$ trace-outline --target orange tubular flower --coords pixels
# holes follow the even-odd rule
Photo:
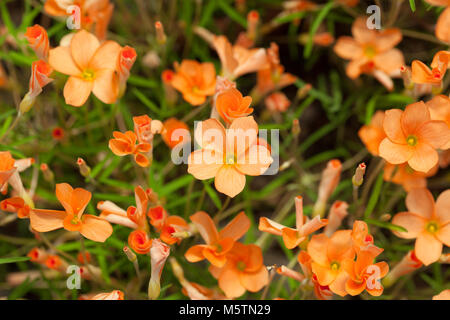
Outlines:
[[[170,83],[177,90],[182,93],[184,99],[193,106],[198,106],[205,102],[207,96],[211,96],[215,93],[216,74],[214,66],[212,63],[200,63],[194,60],[183,60],[180,66],[176,62],[175,64],[176,73],[174,74]]]
[[[407,230],[406,232],[394,231],[397,236],[406,239],[416,239],[415,246],[415,253],[417,257],[426,266],[439,260],[442,252],[443,245],[450,246],[450,190],[443,191],[435,203],[431,192],[426,189],[413,189],[408,194],[406,198],[406,206],[409,211],[399,213],[394,216],[392,223],[403,227]]]
[[[119,89],[118,98],[122,97],[125,91],[126,87],[126,82],[130,75],[130,71],[132,67],[136,60],[137,56],[135,49],[129,46],[125,46],[120,50],[117,63],[117,69],[119,77]]]
[[[135,193],[135,197],[136,207],[132,206],[128,207],[127,212],[127,217],[137,225],[141,229],[147,230],[148,228],[146,217],[148,206],[149,199],[147,194],[142,187],[138,186],[134,189]]]
[[[418,269],[423,265],[421,261],[417,258],[413,249],[405,255],[399,263],[394,266],[388,274],[383,280],[383,284],[386,288],[390,286],[397,281],[398,278],[402,276],[413,272]]]
[[[129,246],[137,253],[140,254],[148,254],[152,245],[152,239],[149,239],[147,234],[145,231],[141,230],[134,230],[129,234],[128,241]]]
[[[339,38],[334,48],[335,53],[343,59],[351,60],[347,66],[346,71],[347,75],[352,79],[358,78],[362,72],[372,74],[389,90],[393,90],[392,76],[400,76],[400,69],[404,64],[404,58],[401,51],[394,48],[402,39],[402,35],[399,29],[393,28],[380,31],[368,29],[366,25],[366,17],[361,17],[356,19],[352,27],[353,38],[345,36]]]
[[[222,71],[223,75],[230,80],[234,80],[239,77],[245,74],[254,72],[269,67],[265,48],[261,48],[251,49],[247,49],[239,45],[232,46],[231,44],[225,36],[213,36],[212,43],[213,48],[217,51],[222,65]]]
[[[381,142],[386,136],[383,127],[383,123],[385,115],[384,111],[377,111],[372,117],[371,121],[369,125],[365,125],[358,130],[358,135],[363,142],[367,149],[372,155],[377,156],[379,155],[379,146]]]
[[[427,172],[425,173],[416,171],[410,167],[407,163],[396,165],[386,163],[383,176],[385,181],[389,181],[402,186],[407,192],[415,188],[424,188],[427,186],[427,182],[426,178],[430,177],[435,175],[438,169],[438,165],[436,165]]]
[[[131,220],[128,216],[126,211],[110,201],[100,201],[97,205],[97,210],[98,208],[101,212],[99,217],[111,223],[122,225],[133,229],[137,229],[137,224]]]
[[[348,206],[347,202],[343,201],[335,201],[331,207],[330,210],[328,217],[328,223],[325,228],[324,230],[324,234],[325,234],[329,237],[339,228],[341,224],[343,219],[348,215]]]
[[[151,277],[149,282],[148,291],[148,297],[153,300],[158,298],[160,291],[160,280],[163,269],[166,261],[169,256],[170,252],[170,247],[165,244],[158,239],[154,239],[152,245],[150,249],[151,263]]]
[[[218,268],[211,265],[210,270],[214,277],[218,279],[219,286],[228,298],[236,298],[244,294],[246,290],[252,292],[256,292],[260,290],[266,285],[268,284],[269,278],[268,270],[263,263],[263,257],[261,248],[253,244],[245,245],[235,241],[234,247],[229,252],[227,258],[227,262],[223,268]]]
[[[348,279],[348,275],[346,272],[346,266],[352,263],[355,254],[352,241],[351,230],[337,230],[329,239],[325,234],[315,235],[312,238],[307,247],[307,251],[312,260],[312,270],[321,286],[329,286],[331,291],[341,296],[345,296],[347,293],[345,289],[345,285]]]
[[[42,88],[54,80],[50,76],[53,70],[49,64],[42,60],[32,62],[32,70],[30,79],[29,84],[29,90],[22,100],[20,104],[20,112],[23,113],[29,111],[34,104],[37,97],[42,91]]]
[[[163,140],[168,147],[172,149],[179,144],[183,144],[190,141],[190,137],[189,128],[186,123],[175,118],[169,118],[163,122],[163,127],[161,131],[161,136]]]
[[[282,236],[285,245],[288,249],[292,249],[296,247],[307,238],[307,236],[311,234],[321,228],[328,224],[328,219],[322,219],[318,216],[311,220],[304,223],[305,219],[303,215],[303,199],[300,195],[295,198],[296,216],[296,229],[286,227],[274,221],[264,217],[260,218],[259,226],[259,230],[270,233],[276,235]]]
[[[30,209],[30,208],[21,197],[13,197],[12,198],[6,199],[0,202],[0,209],[4,211],[11,212],[16,212],[18,217],[22,219],[27,218],[29,217]]]
[[[88,214],[83,214],[84,211],[91,198],[91,193],[85,189],[79,188],[74,189],[67,183],[56,184],[56,196],[66,211],[41,209],[32,209],[30,213],[30,222],[33,229],[39,232],[46,232],[62,228],[68,231],[79,231],[85,237],[91,240],[99,242],[103,242],[111,235],[113,230],[111,225],[106,221],[96,216]]]
[[[257,75],[256,98],[263,96],[270,92],[275,90],[279,90],[287,86],[292,84],[296,81],[297,77],[289,73],[284,72],[284,67],[280,64],[278,44],[272,42],[270,48],[266,49],[268,63],[267,67],[258,71]]]
[[[153,227],[159,232],[160,232],[164,225],[168,217],[168,215],[165,209],[161,206],[155,206],[157,207],[150,208],[147,214],[150,219],[150,222]]]
[[[139,143],[147,143],[151,145],[155,134],[161,133],[163,128],[163,124],[158,120],[153,120],[147,115],[133,117],[134,129]]]
[[[233,198],[245,188],[245,175],[258,176],[264,173],[273,161],[273,160],[267,147],[258,144],[258,126],[252,116],[235,119],[226,131],[220,122],[215,119],[209,119],[203,122],[196,128],[195,139],[202,149],[197,150],[191,153],[188,160],[188,172],[198,179],[203,180],[215,177],[215,186],[218,191]]]
[[[82,29],[76,33],[71,40],[69,47],[60,46],[49,51],[49,64],[57,71],[70,76],[64,87],[64,96],[67,104],[78,107],[83,105],[87,100],[91,92],[100,100],[105,103],[110,104],[115,102],[118,96],[119,86],[119,81],[116,72],[118,57],[121,49],[120,45],[113,41],[106,41],[101,44],[97,38],[92,34]]]
[[[318,198],[314,206],[313,211],[313,216],[324,216],[325,212],[326,205],[329,198],[336,188],[339,182],[342,169],[342,163],[337,159],[333,159],[327,162],[327,167],[323,170],[321,179],[318,190]]]
[[[118,156],[133,155],[136,163],[142,167],[146,167],[150,165],[150,162],[146,155],[142,154],[151,151],[151,145],[148,143],[139,143],[136,145],[137,138],[136,134],[132,131],[128,131],[124,133],[118,131],[114,131],[113,135],[115,139],[109,139],[109,147],[114,154]]]
[[[249,115],[253,112],[253,108],[249,107],[252,101],[252,98],[248,96],[244,97],[238,90],[234,88],[230,88],[217,96],[215,105],[218,113],[227,124],[231,124],[232,121],[240,117],[244,117]]]
[[[48,36],[46,30],[40,25],[37,24],[32,27],[28,27],[25,35],[31,48],[33,49],[37,56],[40,60],[47,61],[50,47],[49,42]]]
[[[69,266],[67,262],[58,256],[56,255],[48,255],[45,261],[45,264],[49,269],[56,270],[62,273],[66,273],[67,267]]]
[[[412,70],[411,79],[414,83],[421,84],[430,84],[434,86],[440,87],[442,83],[442,80],[447,70],[450,66],[450,51],[440,51],[436,53],[431,64],[431,69],[422,62],[418,60],[413,60],[411,67]]]
[[[214,223],[210,216],[207,213],[200,211],[189,217],[198,230],[200,234],[206,243],[205,245],[196,245],[190,248],[185,254],[186,259],[190,262],[197,262],[206,259],[213,265],[220,268],[224,266],[227,261],[227,254],[232,249],[235,242],[247,232],[250,226],[250,221],[244,212],[239,213],[232,221],[219,232],[218,232]]]
[[[161,240],[170,245],[177,243],[178,245],[181,241],[183,239],[176,234],[188,231],[189,227],[186,221],[182,218],[176,215],[172,215],[167,217],[161,230],[160,237]]]
[[[373,261],[378,254],[382,251],[374,253],[372,250],[365,249],[358,252],[356,261],[352,261],[346,265],[346,270],[349,276],[349,278],[345,285],[345,290],[352,296],[358,295],[365,290],[372,296],[380,296],[383,291],[383,287],[380,283],[380,279],[384,277],[389,272],[389,267],[386,262],[379,262],[374,264]]]
[[[39,248],[35,247],[26,255],[29,257],[30,257],[30,261],[42,264],[47,260],[48,254],[46,251]]]
[[[450,43],[450,1],[448,0],[424,0],[427,2],[432,5],[439,6],[443,6],[447,8],[441,13],[441,14],[438,19],[436,26],[435,33],[437,38],[440,40],[444,42]]]
[[[442,121],[431,120],[430,113],[426,105],[422,102],[417,102],[406,107],[405,112],[398,109],[387,110],[383,124],[384,130],[387,136],[381,143],[379,147],[380,156],[392,164],[399,164],[407,162],[412,169],[423,172],[427,172],[435,166],[438,162],[438,154],[435,149],[440,148],[450,141],[450,130],[446,123]]]
[[[288,109],[291,104],[290,100],[288,99],[284,93],[280,92],[275,92],[268,96],[265,100],[265,104],[268,110],[274,112],[284,112]]]
[[[306,277],[310,279],[310,281],[314,287],[314,293],[317,299],[322,300],[330,300],[334,294],[330,290],[329,286],[323,286],[319,284],[318,280],[316,275],[312,273],[312,260],[310,255],[305,251],[301,251],[298,256],[297,259],[302,269],[303,273]]]
[[[88,299],[91,300],[124,300],[124,294],[122,291],[118,290],[114,290],[108,293],[100,293]]]
[[[435,120],[444,121],[450,129],[450,98],[444,95],[438,95],[431,100],[425,103],[429,109],[431,120]],[[449,141],[440,148],[444,150],[450,149],[450,138]]]

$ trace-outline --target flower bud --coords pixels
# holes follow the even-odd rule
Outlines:
[[[163,24],[159,21],[157,21],[156,23],[155,21],[156,38],[158,43],[161,45],[165,44],[167,38],[165,34]]]
[[[82,158],[78,158],[77,161],[77,163],[79,167],[80,172],[83,177],[88,177],[90,174],[91,169],[90,168]]]
[[[362,185],[363,181],[364,174],[365,174],[366,167],[365,163],[360,163],[356,169],[354,176],[352,178],[352,182],[354,187],[358,187]]]
[[[42,172],[44,179],[48,182],[53,183],[54,181],[54,174],[51,169],[50,169],[46,163],[42,163],[40,166],[40,168]]]
[[[149,282],[148,291],[148,297],[152,300],[157,299],[160,293],[160,280],[163,268],[168,257],[170,253],[170,247],[158,239],[153,239],[152,245],[150,249],[151,263],[151,277]]]

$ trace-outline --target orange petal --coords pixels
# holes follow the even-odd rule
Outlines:
[[[218,283],[221,290],[225,293],[228,298],[236,298],[244,294],[246,290],[244,286],[241,284],[239,274],[234,268],[229,267],[228,269],[226,266],[220,274]]]
[[[352,26],[352,33],[356,41],[360,43],[371,43],[376,41],[377,33],[375,30],[368,29],[366,23],[366,18],[364,17],[358,17],[354,22]]]
[[[386,29],[382,31],[377,35],[375,43],[376,47],[379,51],[384,52],[396,46],[402,39],[402,34],[400,30],[396,28],[392,28],[390,29]]]
[[[215,180],[215,186],[218,191],[227,195],[233,198],[238,194],[244,189],[246,180],[245,176],[239,172],[232,166],[224,165],[219,170],[216,175]]]
[[[289,228],[283,228],[282,231],[282,235],[285,246],[289,249],[292,249],[299,245],[302,241],[306,239],[304,236],[299,236],[297,230]]]
[[[149,160],[145,155],[138,153],[136,154],[135,154],[134,158],[137,164],[142,167],[148,167],[150,165],[150,161]]]
[[[387,74],[390,75],[396,71],[400,70],[401,67],[405,65],[404,57],[402,52],[398,49],[391,49],[391,50],[375,56],[374,61],[376,66]]]
[[[82,106],[87,100],[93,88],[93,82],[89,81],[85,81],[80,78],[74,76],[70,76],[67,81],[64,88],[64,92],[65,102],[70,105],[77,107]]]
[[[362,53],[363,53],[361,47],[353,38],[346,36],[341,36],[337,41],[334,47],[334,50],[336,54],[342,58],[350,60],[356,59],[360,57],[361,57]]]
[[[336,278],[329,286],[330,290],[334,293],[339,295],[343,297],[343,296],[347,295],[347,293],[345,289],[346,287],[346,282],[348,281],[349,277],[346,272],[340,272]]]
[[[389,138],[385,138],[380,144],[379,149],[379,155],[387,161],[392,164],[400,164],[410,160],[413,155],[413,148],[405,144],[399,144],[391,142]]]
[[[449,223],[450,221],[450,190],[446,190],[440,194],[436,201],[435,208],[436,215],[443,224]]]
[[[414,189],[409,192],[406,198],[406,206],[409,211],[427,220],[431,219],[435,210],[435,205],[433,197],[431,193],[428,189],[423,188],[421,189]]]
[[[205,258],[203,254],[204,249],[208,246],[205,245],[194,245],[187,250],[185,254],[185,259],[186,257],[187,261],[194,263],[205,259]]]
[[[91,59],[98,48],[99,48],[100,44],[98,40],[94,35],[90,33],[85,30],[79,30],[73,37],[71,41],[70,48],[71,54],[74,60],[77,65],[81,70],[85,70],[89,65]]]
[[[438,261],[442,251],[443,244],[434,236],[427,232],[424,232],[418,236],[416,240],[415,247],[415,254],[420,261],[426,266],[434,262]]]
[[[76,76],[80,75],[81,71],[74,61],[71,55],[69,47],[60,47],[62,46],[49,50],[49,63],[54,70],[67,75]]]
[[[69,215],[73,215],[75,214],[73,210],[74,208],[72,205],[72,195],[74,191],[72,187],[69,184],[65,183],[59,183],[61,184],[56,184],[56,191],[55,191],[57,199],[58,199],[66,211]]]
[[[421,125],[425,122],[430,120],[430,114],[428,108],[423,101],[420,101],[407,106],[401,116],[401,126],[403,131],[405,135],[412,134],[416,133]]]
[[[281,236],[282,234],[282,229],[287,227],[265,217],[261,217],[259,221],[259,224],[258,229],[261,231],[270,233],[276,235]]]
[[[201,148],[215,150],[223,153],[225,149],[225,142],[226,136],[225,129],[219,121],[215,119],[207,119],[209,120],[203,121],[196,126],[194,134],[195,141],[198,143]]]
[[[392,109],[385,112],[385,116],[383,122],[383,128],[387,136],[392,142],[404,144],[406,142],[406,138],[401,126],[401,120],[403,112],[398,109]]]
[[[39,232],[46,232],[58,229],[63,227],[63,220],[67,214],[63,211],[51,210],[37,209],[33,209],[30,213],[30,222],[32,229],[33,229]]]
[[[84,189],[80,188],[75,188],[77,189],[74,189],[72,194],[71,205],[73,209],[73,213],[79,217],[80,218],[86,207],[91,199],[92,193]]]
[[[447,7],[441,14],[438,19],[436,26],[435,33],[436,33],[436,37],[442,41],[446,42],[450,42],[450,7]],[[444,1],[442,2],[448,2],[444,5],[449,6],[448,1]]]
[[[431,120],[433,121],[428,121],[422,125],[420,127],[417,131],[417,134],[420,140],[425,142],[430,145],[434,148],[439,148],[449,143],[450,139],[450,130],[448,125],[443,121],[439,121]]]
[[[237,160],[237,169],[241,172],[247,175],[254,176],[258,176],[263,174],[269,167],[273,161],[269,150],[265,146],[257,145],[253,145],[248,149],[246,153],[240,156]]]
[[[448,223],[445,225],[440,227],[436,234],[436,236],[439,240],[440,241],[447,246],[450,247],[450,223]]]
[[[408,161],[408,163],[412,169],[425,173],[429,171],[438,163],[439,157],[437,151],[433,147],[426,143],[421,143],[419,142],[414,149],[413,155]]]
[[[200,234],[206,243],[209,244],[217,243],[219,238],[219,234],[213,221],[209,215],[206,212],[200,211],[190,216],[191,221],[193,222],[199,231]]]
[[[189,156],[188,161],[188,173],[192,174],[196,179],[203,180],[212,178],[216,176],[220,168],[224,165],[223,160],[223,155],[220,153],[213,150],[205,149],[193,151]]]
[[[310,255],[313,261],[322,265],[327,265],[328,263],[327,250],[328,242],[329,238],[326,235],[322,234],[318,234],[320,235],[315,235],[313,236],[308,244],[307,249],[308,254]]]
[[[89,68],[92,68],[94,71],[106,69],[111,70],[115,70],[117,66],[117,63],[121,49],[121,46],[117,43],[113,41],[105,41],[95,52],[92,57],[89,63]]]
[[[85,214],[83,217],[83,224],[80,233],[85,237],[90,240],[98,242],[102,242],[106,241],[106,239],[110,237],[113,231],[113,229],[110,223],[96,216]]]
[[[221,238],[228,238],[228,237],[233,239],[236,241],[242,237],[248,230],[249,229],[251,224],[250,220],[243,211],[242,211],[219,232],[220,239]]]
[[[331,284],[336,278],[336,275],[330,269],[323,266],[315,262],[311,263],[313,273],[316,275],[318,281],[321,286],[327,286]]]
[[[421,84],[432,83],[436,84],[440,84],[441,82],[441,78],[437,79],[433,79],[432,74],[432,73],[429,67],[427,66],[422,62],[418,60],[414,60],[412,63],[411,68],[412,72],[411,75],[411,79],[414,83]]]
[[[393,224],[400,226],[406,229],[406,232],[400,231],[394,231],[394,234],[402,238],[407,239],[411,239],[415,238],[424,230],[426,222],[424,218],[417,215],[413,213],[407,212],[402,212],[395,215],[392,221]]]
[[[337,260],[335,261],[340,261],[344,258],[353,258],[354,254],[352,236],[352,230],[339,230],[334,233],[330,238],[328,243],[327,254],[330,261]]]

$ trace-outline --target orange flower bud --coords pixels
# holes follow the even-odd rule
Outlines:
[[[48,36],[46,30],[41,26],[36,23],[33,27],[28,27],[25,36],[27,39],[30,46],[34,51],[39,59],[47,61],[49,52],[49,41]]]
[[[157,42],[161,45],[165,44],[167,38],[165,34],[163,25],[160,21],[156,21],[158,22],[155,22],[155,26]]]
[[[190,139],[189,127],[183,122],[175,118],[170,118],[163,122],[163,128],[161,134],[163,140],[169,148],[173,148],[179,144],[188,142]]]
[[[150,248],[152,244],[152,240],[148,238],[148,236],[146,232],[142,230],[135,230],[130,233],[130,234],[128,238],[128,243],[129,245],[136,253],[141,254],[147,254],[150,250]]]

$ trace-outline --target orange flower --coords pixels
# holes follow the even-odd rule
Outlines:
[[[313,39],[314,43],[315,44],[326,47],[331,45],[334,41],[335,40],[331,33],[327,32],[321,32],[323,33],[319,33],[315,34]]]
[[[263,257],[261,248],[253,244],[246,245],[236,242],[227,256],[227,262],[223,268],[218,268],[211,265],[210,270],[213,275],[218,281],[220,289],[223,291],[228,298],[236,298],[244,294],[246,290],[252,292],[256,292],[260,290],[266,285],[268,284],[269,277],[267,269],[263,263]]]
[[[63,273],[65,273],[68,266],[68,263],[64,260],[59,257],[60,256],[54,255],[48,255],[45,261],[45,265],[50,269],[59,271]]]
[[[186,259],[190,262],[197,262],[206,259],[213,265],[220,268],[224,266],[227,261],[227,255],[233,247],[234,243],[246,233],[250,226],[250,221],[244,212],[239,213],[232,221],[219,232],[218,232],[214,223],[210,216],[206,213],[201,211],[196,213],[190,217],[206,244],[204,245],[195,245],[189,249],[185,254]]]
[[[29,257],[30,257],[30,261],[42,264],[47,260],[48,254],[46,251],[36,247],[29,251],[30,252],[26,255]]]
[[[215,177],[215,186],[218,191],[232,197],[234,197],[242,191],[245,186],[245,175],[257,176],[264,173],[273,161],[269,151],[265,146],[257,144],[258,126],[252,116],[235,119],[232,123],[227,131],[220,122],[215,119],[209,119],[201,123],[196,129],[195,138],[202,149],[197,150],[191,153],[188,160],[188,172],[198,179],[203,180]]]
[[[184,99],[192,105],[197,106],[205,102],[207,96],[212,96],[215,90],[216,76],[214,65],[211,63],[200,63],[194,60],[183,60],[180,66],[176,62],[175,64],[176,73],[174,74],[170,83],[173,87],[182,93]]]
[[[290,100],[288,99],[284,93],[280,92],[275,92],[268,96],[265,100],[265,104],[268,110],[274,112],[284,112],[288,109],[291,104]]]
[[[169,118],[163,122],[163,128],[161,131],[161,136],[163,140],[168,147],[172,149],[179,144],[183,144],[190,141],[190,137],[189,128],[186,123],[175,118]]]
[[[29,111],[34,104],[37,97],[42,91],[42,88],[54,80],[50,76],[53,71],[49,64],[42,60],[32,62],[32,70],[30,79],[29,84],[29,90],[22,100],[20,104],[20,112],[23,113]]]
[[[450,43],[450,1],[448,0],[424,0],[427,2],[432,5],[439,6],[445,6],[446,8],[441,14],[438,19],[436,26],[435,33],[437,38],[444,42]]]
[[[247,49],[239,45],[232,46],[231,44],[225,36],[213,36],[212,41],[213,48],[217,51],[222,65],[222,74],[230,80],[234,80],[239,77],[245,74],[254,72],[268,67],[268,62],[266,52],[264,48]]]
[[[362,250],[369,250],[375,255],[380,254],[384,249],[379,248],[374,245],[374,240],[373,236],[369,234],[367,223],[363,221],[356,220],[353,224],[352,234],[353,247],[356,253],[360,252]]]
[[[22,219],[27,218],[29,217],[30,209],[30,208],[21,197],[13,197],[12,198],[6,199],[0,202],[0,209],[4,211],[11,212],[16,212],[18,217]]]
[[[425,103],[429,109],[431,120],[437,120],[444,121],[450,129],[450,98],[444,95],[438,95],[431,100]],[[450,138],[447,143],[440,148],[444,150],[450,148]]]
[[[9,151],[0,151],[0,190],[2,189],[4,185],[5,185],[16,170],[17,170],[14,165],[15,161],[12,157]]]
[[[151,145],[153,141],[154,135],[162,132],[163,124],[158,120],[153,120],[147,115],[133,117],[134,129],[134,133],[135,131],[139,143],[147,143]]]
[[[339,182],[342,169],[342,163],[337,159],[333,159],[327,162],[327,167],[323,170],[318,190],[318,197],[313,209],[313,216],[324,216],[325,212],[326,205],[329,198],[332,194],[336,188]]]
[[[141,230],[134,230],[129,234],[128,239],[128,243],[129,245],[136,253],[141,254],[145,254],[149,253],[152,243],[152,239],[149,239],[147,234],[145,231]]]
[[[346,265],[346,270],[349,276],[349,278],[345,284],[345,290],[352,296],[358,295],[365,290],[372,296],[380,296],[383,291],[383,287],[379,281],[389,272],[389,267],[386,262],[379,262],[374,264],[373,261],[380,252],[373,253],[374,251],[365,249],[358,252],[356,261],[352,261]]]
[[[435,203],[431,193],[426,189],[413,189],[408,194],[406,198],[406,206],[409,211],[399,213],[394,216],[392,223],[403,227],[407,230],[406,232],[398,231],[393,231],[397,236],[406,239],[416,239],[415,246],[415,253],[417,257],[424,265],[428,265],[439,260],[442,252],[443,244],[450,247],[450,190],[443,191]]]
[[[47,61],[50,47],[49,42],[48,36],[46,31],[41,25],[36,24],[32,27],[28,27],[25,35],[31,48],[33,49],[37,56],[40,60]]]
[[[253,108],[249,107],[252,101],[252,98],[248,96],[244,97],[236,88],[231,88],[217,95],[215,106],[219,114],[226,123],[229,124],[234,120],[240,117],[244,117],[249,115],[253,112]]]
[[[146,155],[142,154],[150,151],[151,145],[147,143],[138,143],[136,146],[137,135],[132,131],[127,131],[126,133],[122,133],[118,131],[114,131],[113,135],[115,139],[109,139],[109,147],[114,154],[118,156],[133,155],[136,163],[142,167],[146,167],[150,165],[150,162]]]
[[[443,78],[447,70],[450,65],[450,51],[440,51],[436,53],[431,64],[431,69],[422,62],[418,60],[413,60],[411,67],[412,70],[411,79],[414,83],[421,84],[430,84],[434,86],[441,86]]]
[[[74,189],[67,183],[56,184],[56,196],[66,211],[41,209],[32,209],[30,213],[30,222],[33,229],[39,232],[46,232],[62,228],[68,231],[78,231],[85,237],[91,240],[99,242],[103,242],[111,235],[113,230],[110,224],[106,221],[96,216],[88,214],[83,214],[84,211],[91,198],[91,193],[85,189],[79,188]]]
[[[417,259],[416,254],[415,256],[414,250],[411,250],[403,257],[401,261],[394,266],[388,274],[383,280],[384,287],[390,287],[398,278],[402,276],[410,273],[418,269],[423,265],[421,261]]]
[[[136,60],[137,56],[135,49],[128,46],[124,46],[120,51],[118,57],[117,65],[117,69],[119,77],[119,89],[118,98],[122,97],[125,91],[126,87],[126,82],[130,75],[130,71],[132,67]]]
[[[164,225],[168,217],[168,215],[165,209],[161,206],[157,206],[149,209],[147,214],[150,219],[150,222],[153,227],[159,232],[160,232]]]
[[[413,170],[407,163],[396,165],[386,163],[384,170],[384,180],[392,182],[401,185],[407,192],[415,188],[424,188],[427,186],[427,182],[426,178],[430,177],[435,175],[438,169],[438,165],[436,165],[427,172],[425,173]]]
[[[393,109],[386,111],[383,123],[384,130],[387,136],[381,143],[379,147],[380,156],[392,164],[399,164],[407,162],[412,169],[423,172],[427,172],[437,164],[438,160],[438,154],[435,149],[439,148],[446,144],[450,141],[450,130],[444,121],[431,120],[430,113],[426,105],[422,102],[418,102],[407,106],[405,110]]]
[[[365,145],[367,149],[372,155],[377,156],[379,155],[379,146],[381,142],[386,136],[383,127],[383,123],[385,115],[383,111],[376,111],[372,117],[371,121],[369,125],[365,125],[358,130],[358,135]]]
[[[303,215],[303,199],[300,195],[295,198],[296,216],[296,228],[289,228],[274,221],[265,217],[261,217],[259,223],[259,230],[283,237],[284,244],[288,249],[292,249],[298,246],[302,242],[308,238],[306,237],[321,228],[328,224],[328,219],[322,219],[318,216],[311,220],[305,223],[305,218]]]
[[[393,85],[391,77],[400,75],[400,69],[404,64],[404,58],[401,51],[394,48],[402,39],[402,35],[399,29],[393,28],[380,31],[368,29],[366,25],[366,17],[360,17],[353,22],[352,30],[353,38],[345,36],[339,38],[334,48],[335,53],[342,58],[350,61],[347,66],[346,71],[347,75],[352,79],[358,78],[362,72],[372,74],[389,90],[393,90]]]
[[[338,230],[329,238],[324,234],[314,235],[308,244],[307,249],[308,254],[311,256],[312,262],[311,264],[313,273],[317,276],[317,280],[321,286],[329,286],[331,291],[341,296],[345,296],[347,293],[345,289],[345,285],[348,279],[348,275],[346,272],[346,266],[352,263],[355,254],[352,241],[351,230]]]
[[[60,46],[49,51],[49,64],[57,71],[70,76],[64,87],[64,96],[67,104],[78,107],[83,105],[87,100],[91,92],[104,103],[110,104],[115,102],[118,96],[119,84],[118,78],[116,71],[118,57],[121,49],[120,45],[113,41],[106,41],[101,44],[97,38],[92,34],[82,29],[76,33],[71,40],[69,47]]]

